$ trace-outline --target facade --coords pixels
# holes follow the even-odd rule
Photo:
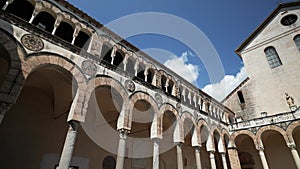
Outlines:
[[[22,168],[61,169],[115,169],[159,169],[189,169],[193,168],[204,169],[265,169],[300,168],[299,150],[300,138],[299,125],[300,111],[297,106],[300,96],[297,92],[300,81],[297,71],[299,52],[299,30],[300,2],[293,2],[279,5],[258,29],[237,49],[237,53],[244,61],[249,77],[221,103],[217,101],[144,53],[66,1],[62,0],[9,0],[0,2],[0,72],[0,132],[1,168],[8,169]]]

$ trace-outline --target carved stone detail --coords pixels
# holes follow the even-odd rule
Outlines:
[[[179,103],[176,104],[176,110],[177,108],[178,112],[181,112],[182,108],[181,104]]]
[[[84,73],[90,76],[94,76],[95,75],[97,71],[97,67],[96,66],[93,62],[89,60],[86,60],[82,62],[81,67]]]
[[[162,104],[163,100],[161,95],[159,93],[155,93],[155,99],[158,104]]]
[[[39,51],[43,49],[44,48],[44,44],[42,40],[39,37],[32,34],[25,34],[21,39],[22,44],[28,49],[32,51]]]
[[[135,90],[135,85],[133,81],[131,80],[126,80],[125,83],[125,88],[130,92],[134,92]]]

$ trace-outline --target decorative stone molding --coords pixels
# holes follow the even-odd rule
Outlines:
[[[135,85],[133,81],[131,80],[126,80],[124,84],[125,84],[125,88],[130,92],[134,92],[135,90]]]
[[[86,60],[82,62],[81,67],[84,73],[90,76],[94,76],[95,75],[97,71],[97,67],[96,66],[93,62],[89,60]]]
[[[155,99],[156,101],[159,105],[162,104],[163,100],[161,95],[159,93],[155,93]]]
[[[39,51],[43,49],[44,48],[44,44],[42,40],[39,37],[32,34],[24,34],[26,35],[22,36],[21,41],[24,46],[28,49],[32,51]]]

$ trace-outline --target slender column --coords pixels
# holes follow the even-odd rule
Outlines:
[[[296,149],[296,145],[294,143],[290,143],[292,144],[288,145],[291,150],[292,155],[295,163],[297,167],[297,169],[300,169],[300,160],[299,155]]]
[[[55,35],[56,30],[60,24],[62,19],[62,14],[58,14],[56,20],[54,24],[54,27],[51,34],[54,35]]]
[[[153,141],[154,145],[153,146],[153,169],[159,169],[159,138],[154,138]]]
[[[135,66],[134,64],[135,76],[137,76],[138,72],[139,65],[139,61],[136,61]]]
[[[15,0],[7,0],[5,4],[2,8],[2,10],[6,10],[6,8],[7,8],[9,4],[10,4]]]
[[[183,169],[183,164],[182,149],[182,143],[176,143],[177,155],[177,168],[179,169]]]
[[[113,65],[115,56],[116,54],[116,49],[117,51],[116,47],[113,47],[111,54],[111,65]]]
[[[128,131],[124,130],[120,130],[119,133],[119,139],[118,154],[117,158],[116,169],[123,169],[124,167],[125,152],[126,146],[126,139]]]
[[[71,42],[72,45],[74,45],[76,38],[78,35],[81,28],[81,26],[80,25],[76,25],[75,28],[74,32],[73,33],[73,38]]]
[[[64,145],[60,159],[58,169],[69,169],[69,168],[71,161],[72,155],[74,148],[75,141],[76,139],[77,131],[79,126],[79,122],[77,121],[70,121],[69,123],[70,125],[65,141]]]
[[[146,83],[148,79],[148,70],[147,67],[144,71],[145,81]]]
[[[155,72],[154,71],[152,82],[151,84],[154,86],[157,86],[157,76]]]
[[[165,87],[165,92],[168,92],[169,80],[170,79],[167,79],[164,87]]]
[[[264,149],[261,147],[258,148],[260,158],[262,163],[263,169],[269,169],[269,167],[264,153]]]
[[[215,151],[210,151],[209,154],[210,161],[211,165],[211,169],[216,169],[215,157],[214,152]]]
[[[32,15],[30,20],[29,23],[32,23],[34,19],[38,14],[42,8],[42,3],[39,1],[37,1],[35,7],[35,8]]]
[[[202,147],[198,146],[196,147],[195,148],[195,153],[196,163],[197,169],[202,169],[201,164],[201,155],[200,154],[201,148]]]
[[[227,169],[228,167],[227,168],[226,154],[225,153],[221,153],[222,162],[223,166],[223,169]]]

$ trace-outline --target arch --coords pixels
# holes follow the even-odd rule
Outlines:
[[[74,28],[74,26],[65,21],[61,21],[55,32],[55,35],[66,41],[71,43],[73,38]]]
[[[10,5],[9,4],[6,10],[16,16],[23,19],[23,20],[28,21],[29,21],[31,17],[34,10],[34,5],[36,4],[33,4],[30,2],[26,0],[21,0],[23,1],[18,0],[14,0]]]
[[[256,135],[257,143],[259,143],[260,145],[261,141],[261,137],[262,135],[265,131],[272,130],[276,131],[280,133],[284,139],[287,145],[288,144],[289,144],[290,141],[289,140],[286,132],[281,128],[277,126],[271,125],[270,126],[266,126],[259,129]]]
[[[116,163],[116,161],[114,157],[112,156],[106,156],[103,160],[103,161],[102,165],[103,169],[115,169]]]
[[[55,20],[55,16],[52,15],[52,14],[45,11],[42,11],[37,14],[37,15],[34,19],[32,23],[34,25],[35,25],[41,29],[43,29],[48,32],[51,33],[53,31],[54,27]]]
[[[87,89],[87,93],[86,100],[90,100],[91,95],[95,88],[99,87],[100,86],[109,86],[117,90],[122,97],[124,101],[124,103],[128,103],[129,101],[127,92],[123,85],[119,82],[111,77],[107,76],[95,76],[97,77],[93,78],[88,81]],[[128,108],[127,104],[123,104],[122,110],[118,119],[117,128],[117,130],[121,129],[125,129],[130,130],[130,126],[129,115],[128,111],[129,107]]]
[[[84,31],[82,30],[80,30],[74,42],[74,45],[80,48],[84,48],[82,49],[87,50],[89,46],[90,40],[90,35]]]
[[[122,50],[118,49],[117,49],[114,57],[114,61],[113,64],[115,68],[120,70],[123,71],[124,66],[123,61],[125,57],[125,54]]]
[[[2,72],[7,72],[0,78],[2,78],[0,84],[3,87],[0,87],[0,92],[3,97],[0,97],[0,101],[3,103],[0,106],[2,111],[1,110],[0,114],[4,115],[10,108],[10,106],[6,107],[8,106],[3,107],[4,103],[11,104],[15,103],[20,93],[25,78],[22,73],[22,63],[26,55],[27,55],[23,47],[18,42],[11,34],[13,34],[13,32],[9,33],[7,31],[0,28],[0,34],[1,50],[2,56],[6,55],[3,59],[5,60],[7,68],[1,67],[1,69],[6,69]],[[12,27],[11,30],[7,30],[12,32]],[[3,66],[5,65],[0,65]]]
[[[230,149],[231,147],[235,147],[235,140],[237,136],[242,135],[246,135],[250,137],[252,139],[255,146],[255,147],[259,147],[259,144],[258,144],[256,135],[255,135],[251,132],[247,130],[239,130],[241,131],[237,131],[232,134],[230,138],[229,145]]]
[[[104,42],[103,43],[100,56],[101,62],[102,63],[104,63],[108,65],[110,64],[112,59],[111,57],[113,45],[109,44],[111,43]]]
[[[269,65],[272,69],[281,65],[282,65],[281,59],[280,58],[276,50],[273,46],[268,46],[270,47],[265,48],[264,52],[265,52],[266,57],[269,64]]]
[[[286,131],[288,137],[291,142],[294,143],[293,134],[294,129],[299,126],[300,126],[300,121],[296,121],[292,123],[291,123],[288,127]]]
[[[79,67],[72,62],[66,59],[59,55],[51,53],[37,53],[39,54],[29,55],[27,60],[24,62],[22,72],[25,79],[27,78],[30,73],[38,68],[45,66],[48,66],[55,65],[69,72],[77,82],[77,90],[76,95],[74,99],[76,107],[74,107],[74,110],[69,112],[68,121],[73,120],[84,122],[86,111],[84,108],[85,98],[84,100],[86,85],[86,78]]]
[[[149,103],[152,107],[154,112],[154,117],[155,115],[154,119],[157,119],[155,118],[159,112],[158,105],[153,97],[148,94],[144,92],[136,92],[132,94],[129,98],[129,116],[128,114],[129,120],[129,125],[131,129],[132,121],[132,115],[134,106],[137,101],[142,100],[143,100]],[[155,131],[157,131],[156,129]]]
[[[137,77],[142,80],[144,81],[145,79],[145,71],[144,73],[145,69],[145,65],[141,62],[140,61],[138,66],[137,73]]]

